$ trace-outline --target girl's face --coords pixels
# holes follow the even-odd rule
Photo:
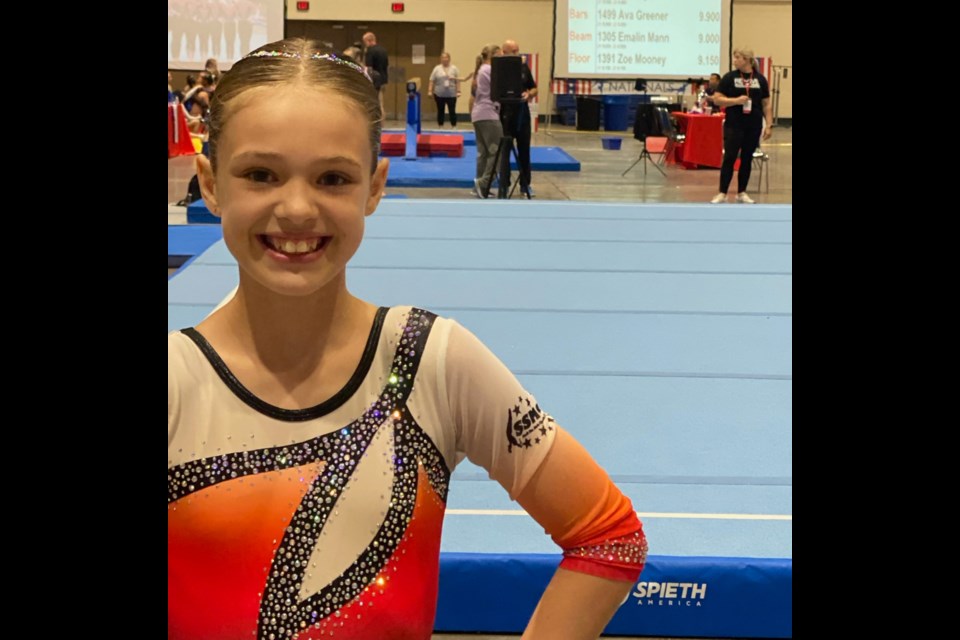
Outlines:
[[[361,244],[365,219],[377,208],[386,180],[389,161],[382,159],[371,175],[371,150],[368,135],[368,124],[356,104],[327,90],[297,86],[250,90],[227,121],[218,144],[218,168],[214,177],[208,159],[198,156],[198,169],[203,195],[210,210],[221,217],[225,243],[238,262],[241,273],[241,286],[259,286],[280,295],[301,296],[345,289],[345,266]]]
[[[441,65],[445,67],[450,65],[450,56],[446,54],[442,54],[440,58]]]

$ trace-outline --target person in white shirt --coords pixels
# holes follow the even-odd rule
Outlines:
[[[455,129],[457,124],[456,107],[457,98],[460,96],[459,71],[457,67],[451,64],[451,58],[449,53],[445,52],[440,55],[440,62],[433,70],[429,79],[428,94],[434,97],[437,105],[437,115],[439,127],[443,128],[445,117],[445,110],[449,110],[451,127]]]

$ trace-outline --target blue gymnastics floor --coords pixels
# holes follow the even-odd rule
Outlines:
[[[471,188],[476,174],[476,147],[464,145],[464,156],[457,158],[432,157],[406,161],[403,157],[390,157],[391,164],[386,186],[401,187],[462,187]],[[531,166],[533,171],[580,171],[581,165],[574,157],[559,147],[531,147]],[[511,170],[516,171],[516,160],[511,156]]]
[[[351,291],[379,305],[415,304],[458,319],[490,347],[555,418],[587,447],[632,501],[644,523],[652,554],[640,580],[607,628],[607,633],[654,636],[791,638],[792,632],[792,207],[788,205],[737,206],[486,201],[386,200],[368,221],[366,238],[347,271]],[[443,535],[437,631],[521,632],[559,559],[558,550],[543,532],[482,469],[464,461],[453,474]],[[168,282],[168,330],[198,323],[236,284],[236,265],[220,240],[216,242]]]

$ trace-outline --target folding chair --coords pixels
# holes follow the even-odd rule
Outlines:
[[[665,148],[660,160],[661,164],[665,163],[666,159],[674,152],[675,146],[685,140],[685,135],[678,132],[668,109],[661,105],[657,105],[654,109],[659,119],[660,129],[666,140]]]
[[[641,142],[642,146],[639,156],[621,175],[622,178],[635,166],[640,162],[644,162],[644,176],[647,172],[647,164],[651,164],[655,168],[666,178],[666,174],[661,165],[665,157],[668,138],[658,134],[662,126],[653,105],[647,104],[640,104],[637,109],[634,127],[634,137]],[[661,162],[653,161],[652,154],[661,154]]]
[[[753,168],[759,170],[758,179],[757,193],[761,192],[760,191],[761,184],[764,184],[763,179],[764,174],[766,174],[765,193],[769,193],[769,167],[767,167],[769,160],[769,155],[762,151],[762,150],[759,146],[753,154],[752,160]]]

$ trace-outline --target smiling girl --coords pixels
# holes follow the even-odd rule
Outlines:
[[[565,555],[531,618],[523,638],[597,638],[644,567],[647,545],[633,506],[595,462],[478,339],[456,322],[415,307],[379,307],[349,293],[345,267],[362,242],[365,220],[377,209],[390,164],[379,156],[381,113],[377,93],[361,66],[308,40],[290,39],[263,46],[235,64],[218,87],[211,107],[210,158],[198,157],[199,182],[208,208],[222,219],[224,239],[240,270],[236,295],[196,326],[168,335],[168,637],[212,640],[246,638],[430,638],[436,609],[441,529],[452,470],[465,457],[485,468],[556,541]]]

